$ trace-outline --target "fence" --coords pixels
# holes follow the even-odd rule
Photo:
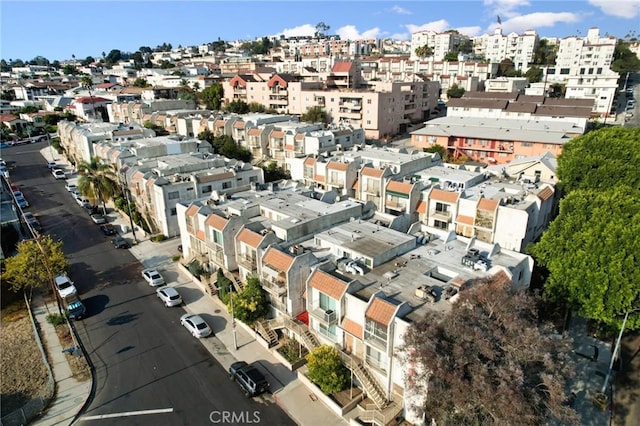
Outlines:
[[[55,394],[55,383],[52,370],[47,358],[45,349],[39,335],[38,327],[32,312],[30,303],[24,295],[34,332],[34,337],[40,351],[44,363],[47,369],[49,378],[43,390],[45,395],[32,399],[21,408],[1,418],[0,426],[15,426],[28,424],[34,418],[41,414]]]

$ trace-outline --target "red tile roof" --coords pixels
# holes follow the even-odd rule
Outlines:
[[[293,262],[294,258],[291,256],[272,247],[270,247],[263,258],[263,263],[281,272],[287,272]]]
[[[421,201],[418,203],[417,210],[420,213],[426,213],[427,209],[427,202],[425,201]]]
[[[242,121],[238,121],[233,124],[234,129],[235,128],[244,129],[245,127],[245,123]]]
[[[216,214],[212,214],[206,219],[205,224],[212,227],[217,230],[223,230],[226,225],[227,225],[228,221],[228,220]]]
[[[407,183],[395,181],[390,181],[387,186],[387,190],[395,192],[409,195],[410,194],[413,187],[413,185]]]
[[[552,188],[548,186],[539,191],[537,195],[543,201],[548,199],[552,196],[554,192]]]
[[[244,228],[237,236],[238,241],[242,242],[253,248],[257,248],[263,238],[261,235],[250,230],[251,229]]]
[[[429,198],[435,200],[453,204],[457,203],[461,193],[456,192],[446,191],[435,188],[430,192]]]
[[[396,306],[378,297],[376,297],[368,308],[365,314],[365,317],[370,319],[387,327],[391,322],[395,314],[396,310]]]
[[[252,128],[248,130],[248,135],[252,136],[256,136],[261,134],[262,130],[258,128]]]
[[[271,137],[276,138],[284,138],[285,135],[284,132],[280,131],[272,131],[270,135]]]
[[[360,339],[364,338],[363,337],[363,326],[350,319],[345,317],[343,320],[341,327],[343,330],[351,334]]]
[[[361,171],[361,175],[363,176],[367,176],[379,178],[383,176],[384,170],[376,169],[369,167],[364,167]]]
[[[479,210],[492,211],[496,210],[499,204],[499,202],[495,200],[485,198],[481,198],[478,204],[478,208]]]
[[[340,300],[347,288],[347,283],[321,270],[317,269],[313,273],[308,284],[312,287],[336,300]]]
[[[328,169],[332,170],[345,171],[348,169],[348,165],[345,163],[340,162],[336,161],[332,161],[328,163],[327,168]]]
[[[315,163],[315,159],[313,157],[309,157],[304,160],[304,165],[314,165]]]
[[[199,207],[196,205],[192,205],[186,210],[185,214],[186,216],[190,216],[191,217],[196,215],[198,211]]]
[[[202,241],[205,241],[205,235],[204,231],[200,230],[197,230],[196,233],[196,238],[197,238]]]
[[[332,72],[337,73],[345,72],[349,72],[354,63],[350,62],[336,62],[332,68]]]
[[[458,215],[455,222],[469,225],[473,225],[474,223],[474,218],[470,216],[460,215]]]

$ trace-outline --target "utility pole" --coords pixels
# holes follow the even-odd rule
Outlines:
[[[236,327],[234,311],[234,306],[233,297],[234,291],[233,282],[230,287],[231,291],[230,293],[231,305],[232,327],[234,350],[238,350],[236,331]]]
[[[131,203],[130,200],[128,184],[126,175],[126,171],[123,171],[122,174],[124,181],[123,191],[125,195],[127,203],[129,219],[130,219],[130,224],[133,236],[134,242],[136,244],[138,243],[137,238],[135,232],[135,228],[134,223],[132,217]]]
[[[626,312],[622,325],[621,329],[618,336],[611,359],[608,371],[602,388],[601,393],[605,393],[612,371],[614,363],[619,351],[621,343],[622,336],[624,331],[629,314],[636,311],[640,310],[640,308],[636,308]]]

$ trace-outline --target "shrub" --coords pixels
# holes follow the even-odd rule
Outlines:
[[[338,392],[346,388],[349,382],[350,375],[348,370],[341,361],[339,353],[334,347],[327,345],[321,345],[312,350],[307,359],[308,376],[311,381],[320,387],[321,390],[327,395]]]
[[[161,234],[156,234],[151,237],[151,241],[154,242],[160,242],[166,240],[167,238],[165,235]]]
[[[51,314],[48,314],[46,317],[47,322],[55,326],[59,326],[60,325],[65,324],[66,320],[65,316],[61,314],[55,313]]]
[[[173,255],[171,259],[172,259],[173,262],[176,262],[180,260],[182,256],[181,254],[175,254],[177,255]]]
[[[307,348],[297,341],[293,339],[287,339],[277,350],[288,362],[293,363],[305,357],[308,353]]]

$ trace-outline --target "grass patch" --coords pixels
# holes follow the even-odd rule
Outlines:
[[[46,317],[47,322],[57,327],[66,323],[66,317],[63,315],[58,313],[54,313],[52,314],[48,314]]]

